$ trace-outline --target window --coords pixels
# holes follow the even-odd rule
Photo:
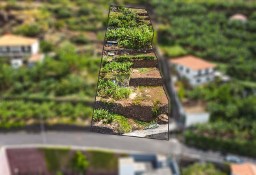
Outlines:
[[[7,48],[6,47],[2,47],[2,51],[5,52],[7,51]]]
[[[183,68],[184,67],[180,66],[180,70],[183,70]]]
[[[197,83],[200,83],[201,81],[199,77],[197,80]]]
[[[209,73],[209,69],[206,69],[205,72],[207,75]]]
[[[187,68],[186,71],[188,73],[191,71]]]
[[[198,72],[198,75],[201,75],[202,71],[200,69]]]

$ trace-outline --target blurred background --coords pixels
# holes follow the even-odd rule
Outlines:
[[[82,149],[83,146],[119,149],[146,152],[152,154],[162,154],[178,162],[184,174],[200,174],[208,171],[213,174],[228,174],[241,168],[244,173],[246,168],[255,162],[256,153],[255,149],[256,145],[256,49],[256,4],[254,0],[182,0],[178,1],[174,0],[150,1],[118,0],[114,1],[96,0],[1,0],[0,5],[0,140],[0,145],[6,147],[3,154],[10,158],[12,154],[7,151],[9,145],[46,144],[68,146],[80,146],[71,149]],[[170,63],[171,77],[181,105],[186,117],[183,123],[183,131],[172,130],[171,140],[167,142],[130,138],[117,138],[117,136],[100,136],[88,132],[92,114],[92,105],[94,100],[109,6],[110,4],[125,5],[135,5],[148,9],[155,31],[155,44],[163,56]],[[73,152],[68,154],[92,161],[92,153],[85,153],[82,156]],[[53,170],[48,169],[50,174],[62,173],[63,167],[56,166]],[[95,171],[101,165],[96,162],[96,166],[88,174],[107,172],[107,170]],[[72,174],[85,172],[83,168],[79,170],[73,167],[72,172],[65,172]],[[24,162],[24,150],[13,149],[21,154],[20,162]],[[189,73],[194,71],[195,67],[198,72],[196,76],[191,77]],[[14,174],[19,174],[19,170],[15,170],[18,160],[12,168]],[[106,162],[112,158],[105,159],[100,155],[98,159]],[[116,165],[111,174],[117,174],[117,161]],[[227,166],[226,161],[236,163]],[[64,161],[54,157],[55,161],[60,162]],[[87,168],[86,163],[82,163],[81,167]],[[58,155],[53,152],[45,155]],[[34,150],[34,154],[43,155]],[[138,158],[131,156],[135,162]],[[208,73],[209,64],[212,69]],[[156,159],[150,159],[156,164]],[[147,143],[148,149],[143,148]],[[250,162],[249,165],[241,162]],[[211,162],[211,164],[201,162]]]

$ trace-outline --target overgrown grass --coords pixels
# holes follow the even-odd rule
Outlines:
[[[101,80],[100,78],[98,88],[98,95],[102,97],[112,98],[117,100],[122,99],[128,98],[132,91],[131,88],[127,87],[121,87],[119,86],[114,82],[110,80]]]
[[[112,61],[114,62],[109,62],[104,64],[101,70],[101,72],[129,72],[131,67],[134,64],[130,62],[118,62]]]
[[[182,47],[178,45],[173,45],[175,46],[162,46],[160,47],[162,51],[163,51],[166,56],[171,57],[175,57],[182,56],[187,54],[187,51]]]
[[[113,114],[109,113],[107,110],[101,109],[96,109],[94,110],[93,119],[95,121],[101,121],[105,124],[107,124],[112,123],[113,119]]]
[[[89,155],[90,156],[88,156],[90,160],[90,168],[92,168],[96,170],[113,171],[117,171],[118,167],[118,158],[114,153],[105,151],[101,151],[89,150],[87,151]]]
[[[118,123],[119,124],[119,128],[118,129],[119,133],[127,133],[132,131],[132,126],[129,124],[128,119],[123,116],[119,115],[114,115],[114,121]]]
[[[51,148],[47,148],[43,149],[40,149],[40,151],[42,151],[45,157],[46,164],[49,171],[54,172],[60,170],[63,165],[64,161],[65,162],[67,161],[65,160],[69,158],[68,154],[69,156],[70,149],[66,148],[61,148],[57,149]]]
[[[147,55],[141,54],[143,55],[123,55],[115,57],[115,60],[118,61],[122,62],[125,61],[140,60],[155,60],[156,58],[156,57],[151,55]]]

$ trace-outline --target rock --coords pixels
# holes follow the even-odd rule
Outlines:
[[[134,99],[137,95],[136,93],[131,93],[129,97],[130,99]]]
[[[168,115],[164,114],[160,114],[157,118],[157,123],[161,124],[165,124],[168,123]]]

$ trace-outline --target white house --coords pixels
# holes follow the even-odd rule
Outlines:
[[[179,169],[178,169],[176,161],[172,159],[168,159],[166,156],[158,155],[135,154],[134,154],[128,157],[124,157],[120,158],[119,159],[118,167],[119,175],[154,175],[179,175]]]
[[[9,34],[3,35],[5,36],[0,37],[0,57],[6,57],[10,59],[10,61],[11,65],[15,68],[20,67],[24,62],[25,61],[29,60],[29,58],[39,54],[39,40],[37,39],[20,36]],[[44,57],[40,58],[43,59],[43,58]]]
[[[190,55],[186,56],[180,57],[179,58],[171,59],[171,64],[174,65],[175,68],[179,75],[179,76],[184,77],[186,77],[191,85],[194,86],[200,85],[211,81],[214,80],[214,74],[216,65],[197,57]]]

